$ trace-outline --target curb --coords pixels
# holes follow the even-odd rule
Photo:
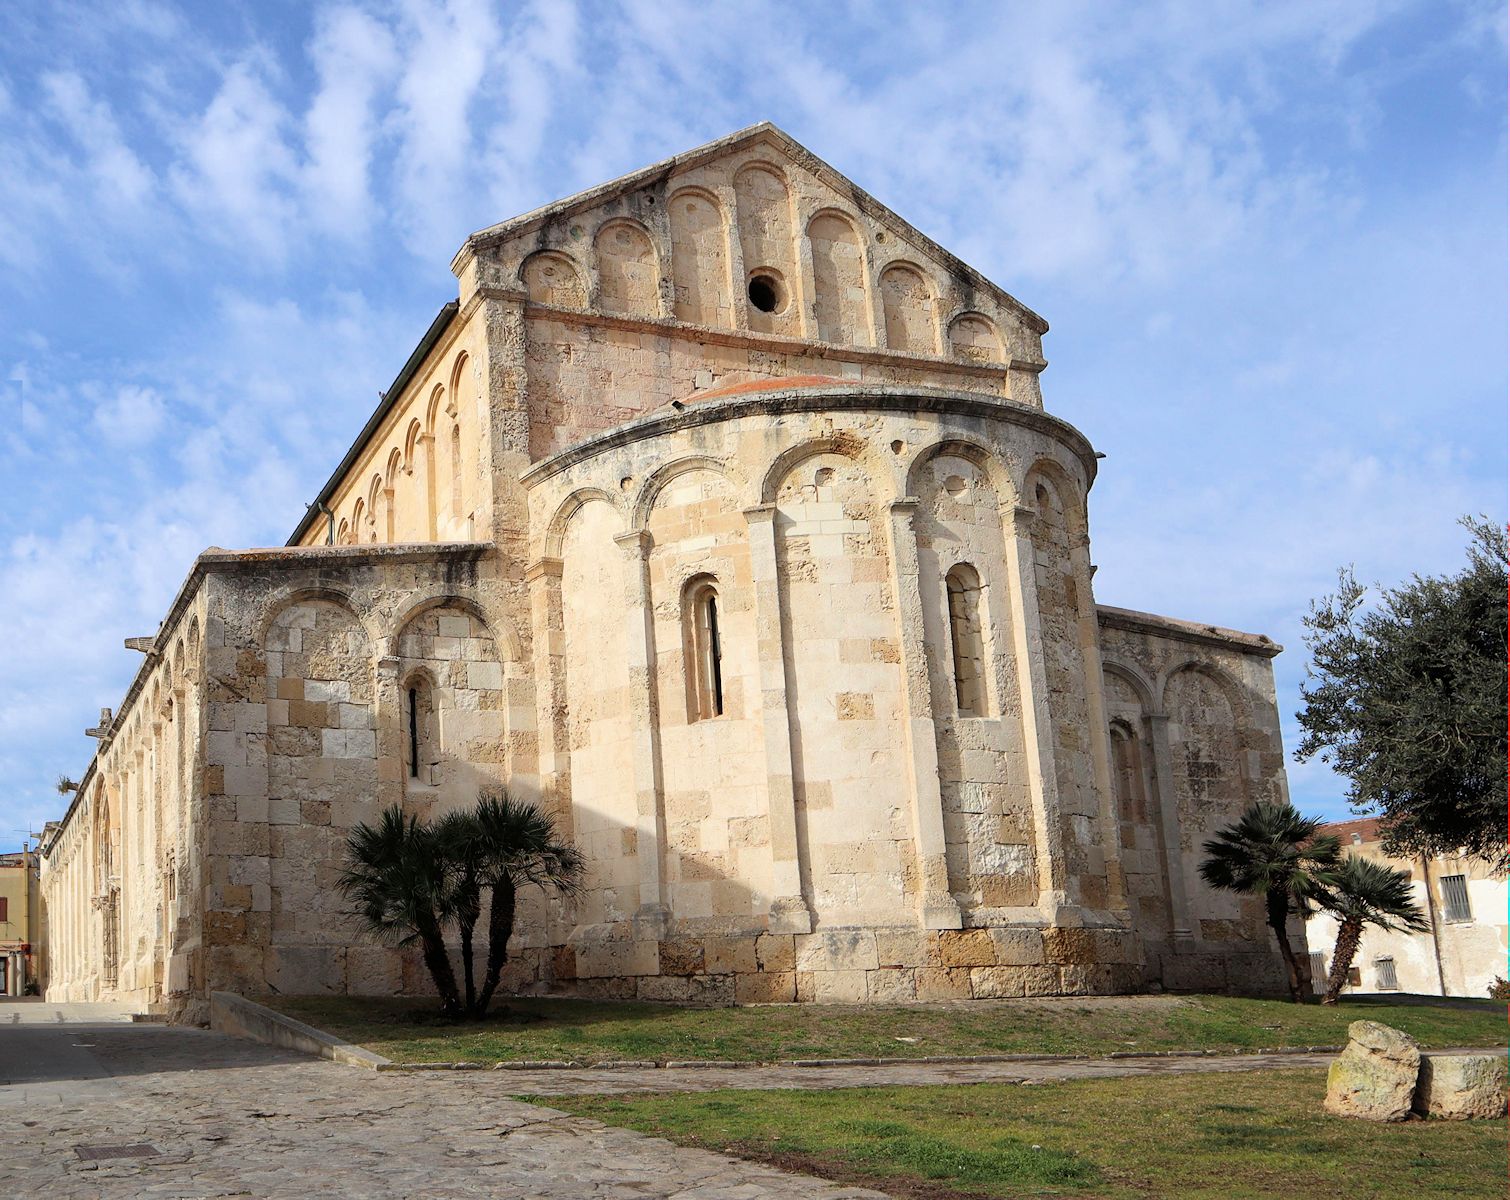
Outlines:
[[[387,1072],[480,1071],[540,1071],[685,1070],[782,1068],[827,1068],[1018,1063],[1039,1063],[1188,1058],[1294,1056],[1342,1052],[1342,1045],[1266,1048],[1253,1050],[1227,1049],[1110,1052],[1104,1055],[1076,1054],[1018,1054],[900,1058],[864,1057],[762,1061],[704,1060],[615,1060],[595,1063],[557,1060],[522,1060],[502,1061],[491,1064],[469,1061],[409,1063],[382,1061],[374,1069]]]
[[[393,1066],[390,1060],[234,993],[212,992],[210,1008],[210,1028],[216,1031],[278,1047],[314,1055],[344,1064],[372,1070],[389,1069]]]

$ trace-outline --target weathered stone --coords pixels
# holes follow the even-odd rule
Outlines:
[[[990,930],[984,929],[945,931],[939,935],[939,952],[941,964],[947,967],[967,967],[990,966],[996,963],[996,953]]]
[[[1042,319],[956,262],[777,131],[764,127],[469,239],[455,258],[459,292],[288,548],[202,554],[101,744],[75,804],[44,850],[43,881],[55,940],[49,996],[166,1004],[182,1017],[219,987],[263,991],[285,977],[329,990],[429,989],[413,948],[353,959],[344,979],[314,964],[369,945],[336,887],[350,830],[390,805],[430,822],[501,786],[540,804],[587,861],[582,890],[568,901],[528,888],[518,916],[540,951],[511,965],[506,984],[593,996],[651,995],[703,1003],[790,993],[799,1001],[899,1002],[922,996],[1083,994],[1220,977],[1224,986],[1270,979],[1273,950],[1260,923],[1162,879],[1158,845],[1172,816],[1190,813],[1202,832],[1235,817],[1243,796],[1284,792],[1267,639],[1095,605],[1085,505],[1097,462],[1085,437],[1042,411]],[[1199,930],[1212,967],[1193,966],[1172,928]],[[1152,723],[1142,679],[1157,680],[1169,721]],[[186,970],[186,952],[247,948]],[[1167,760],[1158,795],[1138,780]]]
[[[1416,1112],[1431,1117],[1447,1119],[1504,1119],[1507,1114],[1507,1065],[1504,1056],[1492,1054],[1438,1055],[1422,1055],[1413,1107]]]
[[[1334,1114],[1384,1122],[1404,1120],[1410,1112],[1422,1058],[1416,1043],[1409,1035],[1380,1023],[1365,1020],[1350,1023],[1348,1045],[1329,1067],[1325,1110]]]

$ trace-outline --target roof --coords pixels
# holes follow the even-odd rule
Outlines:
[[[454,300],[443,305],[437,315],[388,388],[381,393],[378,405],[315,499],[309,506],[286,544],[296,546],[321,515],[321,506],[326,505],[361,454],[370,438],[381,425],[429,354],[459,312],[459,302]]]
[[[782,391],[818,387],[841,387],[856,381],[847,381],[839,377],[807,374],[775,378],[753,379],[692,393],[673,404],[695,403],[724,397],[763,391]]]
[[[1359,835],[1361,841],[1367,843],[1382,841],[1381,821],[1377,818],[1361,818],[1359,819],[1328,823],[1321,826],[1320,833],[1336,835],[1346,846],[1355,834]]]
[[[919,249],[936,256],[943,267],[995,296],[1000,303],[1017,313],[1040,335],[1048,331],[1048,321],[926,235],[771,122],[765,121],[475,232],[468,237],[452,259],[451,270],[459,276],[467,260],[476,253],[508,239],[533,232],[552,221],[604,203],[625,192],[641,189],[745,146],[762,143],[773,147],[905,240],[915,242]]]

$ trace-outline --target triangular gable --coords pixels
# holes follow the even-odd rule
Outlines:
[[[864,251],[885,285],[902,290],[914,285],[906,270],[895,271],[889,284],[884,278],[888,264],[920,266],[924,290],[931,288],[946,309],[979,309],[1035,342],[1049,327],[1042,317],[921,232],[773,124],[764,122],[474,233],[459,250],[451,267],[459,276],[472,256],[496,259],[508,270],[520,271],[529,254],[554,249],[579,261],[589,256],[583,240],[592,241],[605,220],[620,216],[627,224],[620,237],[638,237],[632,226],[644,226],[649,242],[699,236],[698,225],[710,226],[732,201],[739,214],[738,241],[743,242],[746,275],[759,265],[748,260],[765,252],[758,214],[752,230],[745,214],[765,203],[780,204],[779,183],[751,185],[778,196],[735,197],[739,182],[718,171],[722,163],[740,170],[765,161],[802,193],[800,207],[809,223],[826,209],[820,198],[826,192],[834,212],[829,226],[791,230],[794,247],[804,235],[831,233],[835,239],[847,239],[843,224],[861,218],[856,240],[871,239]],[[687,267],[673,285],[677,297],[698,290],[697,268]],[[666,202],[685,193],[689,211],[666,214]],[[1008,353],[1030,350],[1005,328]],[[690,210],[699,193],[707,196],[707,218]],[[722,325],[724,320],[710,309],[697,324]],[[716,240],[709,240],[706,259],[715,260],[723,254]],[[818,236],[814,244],[827,251],[833,240]],[[787,255],[795,274],[798,249]],[[716,261],[701,268],[705,274],[719,265]],[[581,290],[598,292],[583,279]],[[675,227],[679,219],[688,227],[685,233]],[[836,251],[841,267],[845,246]],[[1028,355],[1037,359],[1036,343]]]

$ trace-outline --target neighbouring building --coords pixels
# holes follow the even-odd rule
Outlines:
[[[1431,931],[1419,933],[1388,931],[1370,927],[1364,931],[1345,992],[1359,994],[1394,992],[1484,998],[1496,978],[1507,976],[1507,955],[1510,951],[1510,895],[1506,878],[1479,860],[1467,856],[1439,855],[1400,858],[1384,852],[1379,820],[1369,818],[1325,825],[1322,831],[1339,836],[1343,851],[1382,862],[1410,874],[1413,897],[1431,922]],[[1314,990],[1323,992],[1331,966],[1338,924],[1328,913],[1318,913],[1307,919],[1306,932]]]
[[[38,855],[28,847],[19,852],[0,854],[0,997],[18,997],[39,986],[42,964],[42,953],[40,929],[41,915]]]
[[[362,939],[335,888],[348,830],[395,802],[424,817],[470,802],[480,786],[503,784],[541,803],[590,860],[587,890],[569,906],[537,899],[522,914],[511,988],[687,1002],[863,1001],[1283,987],[1260,903],[1206,889],[1196,871],[1201,844],[1252,800],[1287,795],[1267,637],[1096,605],[1086,506],[1099,458],[1084,435],[1043,407],[1044,320],[770,125],[761,125],[470,236],[452,261],[460,296],[442,307],[286,547],[201,554],[154,635],[126,643],[146,657],[118,710],[103,712],[79,795],[45,849],[44,877],[56,945],[50,995],[121,998],[196,1020],[212,992],[427,992],[416,957]]]

